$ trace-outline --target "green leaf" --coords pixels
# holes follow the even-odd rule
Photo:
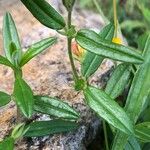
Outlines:
[[[146,25],[142,22],[137,20],[126,20],[122,22],[120,26],[122,29],[125,29],[131,32],[131,30],[135,29],[136,28],[144,28],[145,26]]]
[[[144,59],[144,63],[140,66],[139,66],[137,71],[135,74],[130,90],[128,95],[126,104],[125,109],[130,118],[135,124],[145,104],[148,99],[147,98],[150,92],[150,82],[149,78],[150,70],[150,54],[149,56],[150,50],[150,34],[145,34],[145,35],[141,37],[143,42],[145,43],[140,46],[144,49],[143,55]],[[115,138],[113,146],[113,150],[118,150],[123,149],[127,141],[128,137],[122,133],[118,132]]]
[[[14,150],[14,139],[10,137],[8,138],[7,138],[1,142],[0,143],[0,150]]]
[[[105,40],[98,35],[98,34],[91,30],[84,29],[82,30],[81,30],[77,33],[76,40],[81,47],[91,52],[101,56],[109,58],[120,61],[126,62],[128,63],[139,64],[143,62],[143,58],[142,57],[138,52],[131,48],[127,47],[117,44],[111,42],[107,40]]]
[[[104,59],[104,57],[97,55],[88,51],[87,51],[84,59],[81,65],[81,71],[83,76],[87,78],[91,76],[91,75],[95,73],[95,72],[99,67]],[[99,35],[100,35],[102,39],[106,39],[111,41],[113,37],[114,33],[114,25],[110,23],[109,25],[105,26],[102,30]]]
[[[126,133],[127,134],[132,134],[133,132],[133,127],[131,122],[129,118],[126,114],[124,110],[112,99],[103,91],[99,89],[89,86],[84,90],[85,99],[88,105],[100,116],[107,121],[107,122],[115,127],[120,130]]]
[[[11,57],[12,50],[12,46],[11,46],[13,42],[13,45],[15,45],[15,51],[17,51],[18,55],[18,61],[20,61],[22,53],[21,48],[21,46],[17,31],[14,21],[10,13],[6,13],[4,17],[3,26],[3,38],[5,54],[7,58],[11,63],[12,61],[12,55]]]
[[[149,21],[150,16],[150,12],[149,8],[147,8],[143,5],[145,4],[143,4],[139,2],[138,1],[137,5],[141,11],[143,15],[145,20],[147,21],[148,25],[150,25],[150,19]]]
[[[7,104],[11,101],[11,96],[6,93],[0,91],[0,107],[1,107]]]
[[[30,118],[32,115],[34,102],[33,93],[31,89],[27,83],[20,77],[17,77],[14,84],[14,89],[13,94],[15,101],[23,114],[25,117]]]
[[[6,58],[0,55],[0,64],[10,67],[13,69],[14,67],[12,63]]]
[[[136,137],[142,141],[142,142],[146,143],[150,142],[150,122],[143,122],[145,123],[141,123],[135,126],[135,131]]]
[[[65,26],[65,22],[63,18],[49,3],[44,0],[21,0],[22,2],[32,14],[34,17],[44,25],[50,28],[57,30],[63,29]]]
[[[118,65],[111,76],[107,83],[105,90],[105,91],[109,96],[110,94],[110,97],[114,99],[118,97],[123,91],[125,88],[125,87],[129,81],[129,80],[131,73],[131,66],[127,64],[123,63],[123,64]]]
[[[125,150],[141,150],[140,145],[136,139],[134,137],[130,137],[125,147]]]
[[[34,137],[45,136],[47,135],[60,133],[72,131],[76,129],[77,129],[78,125],[76,123],[72,122],[65,121],[61,120],[52,120],[50,121],[40,121],[34,122],[29,125],[29,129],[24,136],[27,137]]]
[[[56,42],[56,38],[47,38],[43,40],[41,40],[41,41],[34,44],[26,51],[21,60],[20,66],[23,66],[24,65],[34,57],[45,50],[46,49],[50,46],[54,44]]]
[[[61,100],[55,98],[44,96],[37,96],[33,97],[35,98],[35,104],[34,109],[38,112],[50,115],[57,117],[66,119],[77,120],[79,118],[79,114],[72,108],[66,103]]]
[[[25,123],[21,123],[17,125],[16,125],[12,132],[11,137],[15,140],[19,139],[19,138],[23,137],[24,134],[28,131],[29,127],[25,126]]]

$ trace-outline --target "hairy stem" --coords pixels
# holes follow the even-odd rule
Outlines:
[[[68,47],[68,53],[71,65],[74,79],[74,80],[76,84],[79,78],[75,67],[75,66],[73,58],[71,46],[72,42],[72,37],[67,37]],[[71,27],[71,21],[72,11],[69,11],[68,13],[68,17],[67,26],[69,30]]]

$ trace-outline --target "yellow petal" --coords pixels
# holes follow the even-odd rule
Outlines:
[[[122,44],[122,40],[120,38],[116,37],[115,36],[112,40],[113,43],[118,44]]]
[[[85,50],[80,46],[78,44],[78,50],[81,57],[83,56]]]

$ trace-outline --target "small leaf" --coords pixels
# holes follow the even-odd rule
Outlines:
[[[0,107],[1,107],[7,104],[11,101],[11,96],[6,93],[0,91]]]
[[[0,55],[0,64],[10,67],[13,69],[14,67],[12,63],[6,58]]]
[[[114,99],[118,97],[123,91],[125,88],[125,87],[129,81],[129,80],[131,73],[131,66],[127,64],[123,63],[123,64],[118,65],[111,76],[107,83],[105,90],[105,91],[109,96],[110,94],[110,97]]]
[[[142,142],[146,143],[150,142],[150,122],[143,122],[145,123],[141,123],[135,126],[135,131],[136,137],[140,139]]]
[[[3,26],[3,32],[4,46],[5,54],[7,58],[11,63],[12,61],[12,55],[11,57],[12,50],[10,46],[12,43],[15,44],[16,51],[18,52],[18,61],[20,61],[22,53],[21,48],[21,46],[19,38],[15,24],[13,19],[10,13],[6,13],[4,17]]]
[[[25,126],[25,124],[23,123],[19,123],[21,124],[16,125],[12,132],[11,137],[15,140],[19,139],[19,138],[23,137],[24,134],[28,131],[29,127]]]
[[[118,129],[126,133],[127,134],[132,134],[133,132],[133,127],[131,122],[129,118],[126,114],[124,110],[112,99],[106,93],[99,89],[89,86],[84,90],[85,99],[88,105],[100,116],[104,119],[110,124],[117,128]]]
[[[63,29],[65,26],[65,22],[63,18],[49,3],[44,0],[21,0],[22,2],[32,14],[34,17],[44,25],[50,28],[57,30]]]
[[[137,140],[133,137],[130,137],[128,140],[128,141],[125,147],[125,150],[141,150],[140,145]]]
[[[35,99],[35,104],[34,109],[38,112],[39,112],[50,115],[57,117],[66,119],[77,120],[79,118],[79,114],[72,108],[66,103],[61,100],[55,98],[44,96],[36,96],[34,97]]]
[[[32,115],[34,102],[33,93],[31,89],[27,83],[20,77],[17,77],[15,81],[14,88],[13,96],[14,96],[15,101],[23,114],[24,114],[25,117],[30,118]]]
[[[83,76],[87,78],[91,76],[91,75],[95,73],[95,72],[99,67],[104,59],[104,57],[97,55],[88,51],[87,50],[85,57],[81,66],[81,71]],[[99,34],[102,39],[106,39],[111,41],[113,37],[114,33],[114,25],[110,23],[110,24],[103,28],[101,32]]]
[[[8,138],[7,138],[1,142],[0,143],[0,150],[14,150],[14,139],[10,137]]]
[[[77,33],[76,40],[81,47],[91,52],[101,56],[109,58],[120,61],[126,62],[128,63],[139,64],[143,62],[143,58],[142,57],[138,52],[131,48],[123,46],[124,45],[115,44],[109,41],[105,40],[98,35],[98,34],[91,30],[88,30],[85,29],[81,30]]]
[[[52,120],[50,121],[37,121],[30,124],[29,125],[29,129],[24,136],[27,137],[34,137],[45,136],[47,135],[60,133],[72,131],[76,129],[77,129],[78,125],[76,123],[72,122],[65,121],[61,120]]]
[[[21,60],[20,66],[23,66],[24,65],[34,57],[45,50],[46,49],[50,46],[54,44],[56,42],[56,38],[47,38],[43,40],[41,40],[41,41],[34,44],[26,51]]]

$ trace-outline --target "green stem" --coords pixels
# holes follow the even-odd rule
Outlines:
[[[14,74],[15,78],[20,77],[22,78],[22,69],[18,68],[15,68],[14,70]]]
[[[71,65],[74,79],[74,80],[76,84],[79,78],[75,67],[75,66],[73,58],[71,46],[72,42],[72,37],[67,37],[68,47],[68,53]],[[71,27],[71,21],[72,11],[69,11],[68,14],[68,19],[67,23],[68,31]]]
[[[93,2],[97,9],[99,13],[103,19],[106,24],[110,23],[109,22],[109,21],[105,16],[102,10],[97,1],[98,0],[93,0]]]
[[[115,37],[117,37],[118,27],[117,13],[116,2],[116,0],[113,0],[113,7],[114,15],[114,19],[115,33]]]
[[[104,120],[103,121],[103,128],[105,141],[106,150],[109,150],[109,147],[107,134],[106,124]]]

